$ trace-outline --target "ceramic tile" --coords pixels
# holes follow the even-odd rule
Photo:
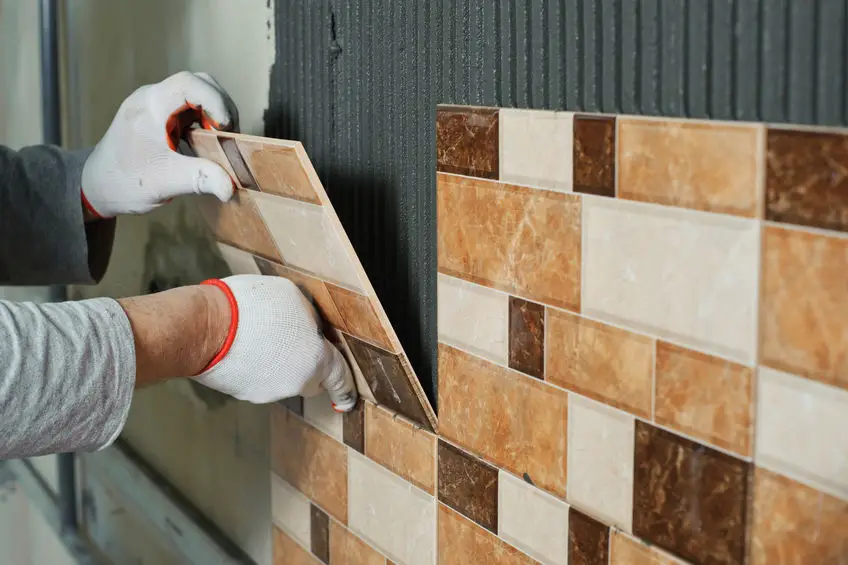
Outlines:
[[[340,443],[304,422],[287,410],[279,406],[273,406],[271,412],[272,439],[271,450],[272,469],[282,478],[343,523],[347,523],[347,457],[346,448]]]
[[[440,504],[438,514],[438,565],[532,565],[536,563],[534,560],[448,507]]]
[[[235,139],[227,137],[220,137],[218,141],[237,182],[240,188],[256,190],[256,183],[251,172],[247,166]]]
[[[757,207],[757,189],[762,150],[759,145],[762,126],[753,124],[742,125],[696,121],[650,120],[621,118],[618,127],[618,197],[622,198],[755,218]]]
[[[271,480],[272,520],[275,525],[285,531],[305,547],[309,547],[311,542],[311,531],[310,502],[305,496],[278,476],[271,472]]]
[[[587,510],[605,521],[627,531],[631,531],[633,510],[634,440],[634,417],[572,394],[569,406],[568,439],[568,498],[571,503]]]
[[[705,564],[743,564],[746,545],[746,503],[750,464],[641,422],[636,421],[635,453],[633,533],[686,559]]]
[[[581,205],[579,196],[515,186],[489,181],[439,174],[437,184],[438,242],[438,263],[440,272],[520,295],[526,298],[578,311],[580,306],[580,226]]]
[[[566,484],[566,432],[568,405],[567,393],[540,382],[442,344],[439,348],[438,370],[439,380],[440,434],[474,453],[519,476],[527,476],[537,486],[564,497]]]
[[[616,177],[616,117],[608,117],[576,114],[574,118],[573,145],[574,180],[574,191],[602,196],[615,197],[616,193],[615,181]]]
[[[544,364],[544,332],[545,306],[514,297],[510,297],[509,302],[509,366],[539,379],[543,378]]]
[[[343,320],[346,332],[358,338],[368,341],[393,352],[398,352],[400,347],[396,340],[391,338],[380,320],[370,298],[361,294],[331,284],[327,284],[328,291]]]
[[[350,512],[350,529],[395,562],[411,565],[433,565],[436,546],[435,536],[436,504],[433,497],[356,452],[350,452],[349,464],[350,494],[349,504]]]
[[[843,134],[775,129],[768,129],[767,136],[766,200],[766,218],[775,221],[843,231],[848,231],[848,136]]]
[[[414,426],[383,408],[369,403],[365,405],[365,455],[427,492],[434,495],[436,459],[436,439],[434,435]]]
[[[259,189],[263,192],[313,203],[320,204],[319,199],[312,185],[295,147],[272,144],[246,139],[239,139],[237,143],[242,155],[254,178]]]
[[[756,221],[734,217],[611,199],[587,197],[584,202],[583,227],[583,311],[593,317],[609,321],[745,364],[754,364],[755,342],[759,229]]]
[[[848,503],[761,468],[757,468],[754,473],[753,500],[753,520],[750,565],[848,565]]]
[[[438,444],[438,500],[496,534],[498,530],[498,470],[473,456],[441,440]]]
[[[330,542],[329,537],[330,533],[330,521],[328,515],[312,504],[310,513],[311,517],[311,550],[314,555],[325,564],[329,562],[330,552]]]
[[[509,298],[506,294],[475,284],[442,274],[438,274],[438,331],[439,341],[456,346],[475,354],[503,365],[507,365],[508,345],[508,304]]]
[[[365,439],[365,407],[366,403],[364,400],[360,400],[356,407],[343,415],[343,442],[360,453],[365,453],[365,449],[364,445]]]
[[[236,178],[231,166],[219,143],[217,136],[213,135],[204,135],[200,136],[192,136],[190,144],[195,155],[212,161],[225,169],[231,179]],[[234,187],[237,182],[234,180]]]
[[[656,358],[656,375],[655,420],[661,424],[747,457],[752,453],[750,447],[753,411],[753,372],[750,368],[728,361],[659,341],[657,345]]]
[[[330,558],[329,565],[386,565],[386,558],[363,541],[336,522],[331,522],[330,527]]]
[[[203,216],[217,240],[250,252],[261,257],[281,262],[281,257],[272,237],[255,204],[250,192],[238,189],[231,200],[226,203],[220,203],[214,196],[203,196],[198,199],[200,209]]]
[[[610,528],[598,521],[578,511],[572,506],[569,517],[568,554],[569,565],[609,565],[609,544]]]
[[[546,330],[546,380],[643,417],[650,418],[651,411],[654,340],[646,336],[636,334],[565,312],[549,309]]]
[[[304,408],[304,400],[302,396],[296,396],[280,400],[278,403],[280,405],[297,415],[303,418]]]
[[[844,388],[848,388],[848,313],[848,287],[845,283],[845,274],[848,270],[848,240],[774,227],[765,227],[763,239],[763,273],[761,319],[760,323],[762,363],[781,370]]]
[[[282,531],[275,527],[273,530],[273,559],[274,565],[318,565],[321,563],[314,556],[304,549]]]
[[[553,565],[568,565],[569,506],[564,502],[501,470],[499,474],[498,503],[498,533],[505,540],[539,561]]]
[[[304,398],[303,403],[303,418],[309,423],[323,432],[339,441],[343,440],[343,418],[341,414],[332,409],[332,402],[325,391],[320,394],[312,397]]]
[[[245,274],[261,274],[254,260],[254,256],[249,253],[223,243],[217,243],[217,246],[232,275]]]
[[[572,191],[572,146],[573,114],[569,112],[558,112],[537,110],[501,109],[499,113],[500,143],[500,181],[529,185],[566,192]]]
[[[760,367],[758,375],[756,460],[758,464],[792,477],[821,490],[848,500],[848,391],[764,367]]]
[[[348,336],[337,330],[333,329],[327,332],[331,340],[339,349],[346,360],[351,369],[360,397],[375,403],[377,402],[372,392],[368,381],[363,374],[355,357],[348,344],[348,340],[354,340],[355,338]]]
[[[498,110],[494,109],[453,106],[441,106],[437,110],[436,125],[437,170],[447,172],[486,178],[498,178],[499,172],[499,129]]]
[[[613,530],[610,539],[610,565],[684,565],[684,562],[669,555],[654,546],[650,546],[621,532]]]

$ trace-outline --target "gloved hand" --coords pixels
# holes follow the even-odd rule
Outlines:
[[[295,284],[282,277],[251,275],[237,275],[203,284],[213,284],[227,294],[231,311],[231,325],[229,334],[221,351],[196,379],[200,383],[236,398],[256,403],[267,403],[298,395],[313,396],[323,389],[327,390],[336,410],[342,412],[350,411],[356,405],[357,393],[351,371],[339,350],[322,335],[318,313]]]
[[[184,72],[175,74],[159,83],[140,87],[122,103],[112,123],[85,163],[81,183],[83,203],[90,212],[99,217],[111,217],[121,214],[136,214],[148,212],[177,195],[190,194],[213,194],[222,201],[228,201],[233,193],[233,183],[224,169],[209,160],[177,154],[172,138],[196,119],[203,127],[219,129],[237,129],[237,112],[230,98],[212,77],[204,73]]]

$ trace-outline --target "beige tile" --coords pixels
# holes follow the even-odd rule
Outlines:
[[[632,528],[634,460],[634,417],[576,395],[571,395],[569,409],[568,436],[568,500],[576,506],[588,511],[607,523],[615,525],[629,532]]]
[[[310,546],[311,538],[310,501],[305,496],[274,473],[271,473],[271,498],[272,518],[274,525],[283,530],[302,545],[306,547]]]
[[[757,463],[842,498],[848,500],[848,391],[764,367],[760,367],[757,394],[756,459]]]
[[[501,470],[498,481],[498,533],[505,540],[537,560],[554,565],[567,565],[569,530],[569,507],[566,503]]]
[[[610,540],[610,556],[609,565],[686,565],[684,562],[664,552],[655,546],[650,546],[613,528]]]
[[[436,436],[413,425],[407,421],[398,417],[386,409],[367,402],[365,409],[365,454],[372,459],[429,493],[434,495],[435,481],[435,462]]]
[[[500,144],[500,180],[512,183],[529,185],[567,192],[572,191],[573,114],[569,112],[559,112],[536,110],[502,109],[499,112]]]
[[[592,316],[746,364],[753,364],[755,356],[756,313],[759,231],[757,221],[727,216],[597,197],[586,197],[583,206],[583,311]]]
[[[388,331],[379,317],[372,298],[331,284],[326,285],[335,305],[344,321],[347,333],[393,352],[400,352],[400,346],[392,332]]]
[[[259,194],[253,191],[241,190],[236,190],[232,199],[226,203],[222,203],[213,196],[201,196],[195,200],[206,222],[217,240],[247,251],[264,258],[280,262],[281,256],[268,229],[259,212],[251,194]]]
[[[436,503],[433,497],[355,451],[349,450],[349,526],[352,531],[394,561],[408,565],[432,565],[436,547]]]
[[[438,512],[438,565],[534,565],[535,561],[517,549],[458,513],[445,506],[440,504]]]
[[[252,174],[259,189],[263,192],[318,204],[319,200],[294,146],[282,145],[281,142],[271,144],[244,138],[240,138],[236,141],[244,160]]]
[[[458,347],[502,365],[507,365],[508,357],[508,295],[485,287],[442,274],[438,274],[438,333],[440,341]]]
[[[274,565],[321,565],[320,561],[281,530],[275,527],[273,530],[273,561]]]
[[[378,552],[335,521],[331,521],[329,535],[329,565],[386,565],[386,558]]]
[[[303,416],[305,420],[320,430],[341,442],[343,437],[342,428],[342,415],[332,409],[332,402],[325,391],[320,394],[312,397],[303,398]]]
[[[227,264],[232,274],[236,275],[241,274],[260,274],[260,273],[253,256],[249,253],[223,243],[218,243],[217,246],[224,260]]]
[[[202,130],[195,130],[190,135],[190,141],[192,148],[197,156],[210,160],[222,167],[233,180],[237,178],[215,134]]]

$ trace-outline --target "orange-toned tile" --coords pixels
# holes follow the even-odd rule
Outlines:
[[[277,527],[273,527],[273,561],[274,565],[320,565],[320,561],[303,548]]]
[[[753,372],[750,368],[722,359],[659,341],[657,345],[655,384],[656,388],[655,409],[655,420],[659,423],[745,456],[751,453],[752,402]]]
[[[366,543],[335,521],[331,521],[330,528],[330,544],[329,565],[386,565],[386,558]]]
[[[757,468],[754,477],[753,518],[750,565],[848,565],[848,503],[761,468]]]
[[[531,565],[537,562],[484,529],[452,510],[440,504],[438,515],[438,565]]]
[[[222,203],[212,196],[201,197],[198,201],[203,216],[216,238],[220,241],[250,252],[256,255],[279,262],[283,260],[249,192],[245,190],[237,190],[231,200],[226,203]]]
[[[749,217],[754,217],[757,209],[758,170],[762,152],[759,143],[762,125],[736,125],[687,121],[620,119],[618,134],[618,197],[622,198]]]
[[[438,242],[438,263],[440,272],[517,294],[524,297],[578,311],[580,307],[581,233],[581,205],[580,196],[515,186],[490,181],[439,174],[437,186]]]
[[[834,237],[775,227],[765,227],[763,239],[762,301],[760,326],[762,363],[777,369],[848,389],[848,285],[845,280],[848,269],[848,239]]]
[[[393,352],[399,352],[399,345],[393,342],[379,318],[370,298],[361,294],[328,283],[327,288],[344,322],[348,333],[382,347]]]
[[[654,546],[650,546],[624,533],[613,529],[610,541],[610,565],[683,565],[683,562],[661,551]]]
[[[291,485],[296,488],[341,522],[347,523],[347,451],[344,445],[309,425],[281,406],[274,405],[271,412],[272,438],[271,436],[272,470]]]
[[[237,140],[238,146],[256,181],[257,185],[261,191],[318,204],[320,203],[315,191],[312,186],[295,148],[286,146],[267,144],[257,141],[242,138]]]
[[[563,497],[566,491],[566,451],[568,398],[567,393],[544,383],[440,343],[438,364],[439,386],[439,430],[442,435],[514,474],[528,478],[537,486]]]
[[[421,488],[434,495],[435,477],[435,449],[436,439],[434,435],[414,426],[385,409],[366,402],[365,411],[365,455]]]
[[[650,417],[652,393],[653,350],[654,342],[652,338],[636,334],[565,312],[549,309],[546,330],[546,380],[642,417]]]

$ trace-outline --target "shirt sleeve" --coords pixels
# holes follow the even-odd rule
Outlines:
[[[105,272],[111,251],[115,227],[115,219],[84,223],[82,210],[80,181],[83,166],[91,150],[67,151],[57,147],[44,145],[29,147],[16,151],[0,146],[0,284],[13,285],[34,285],[88,283],[99,281]]]

